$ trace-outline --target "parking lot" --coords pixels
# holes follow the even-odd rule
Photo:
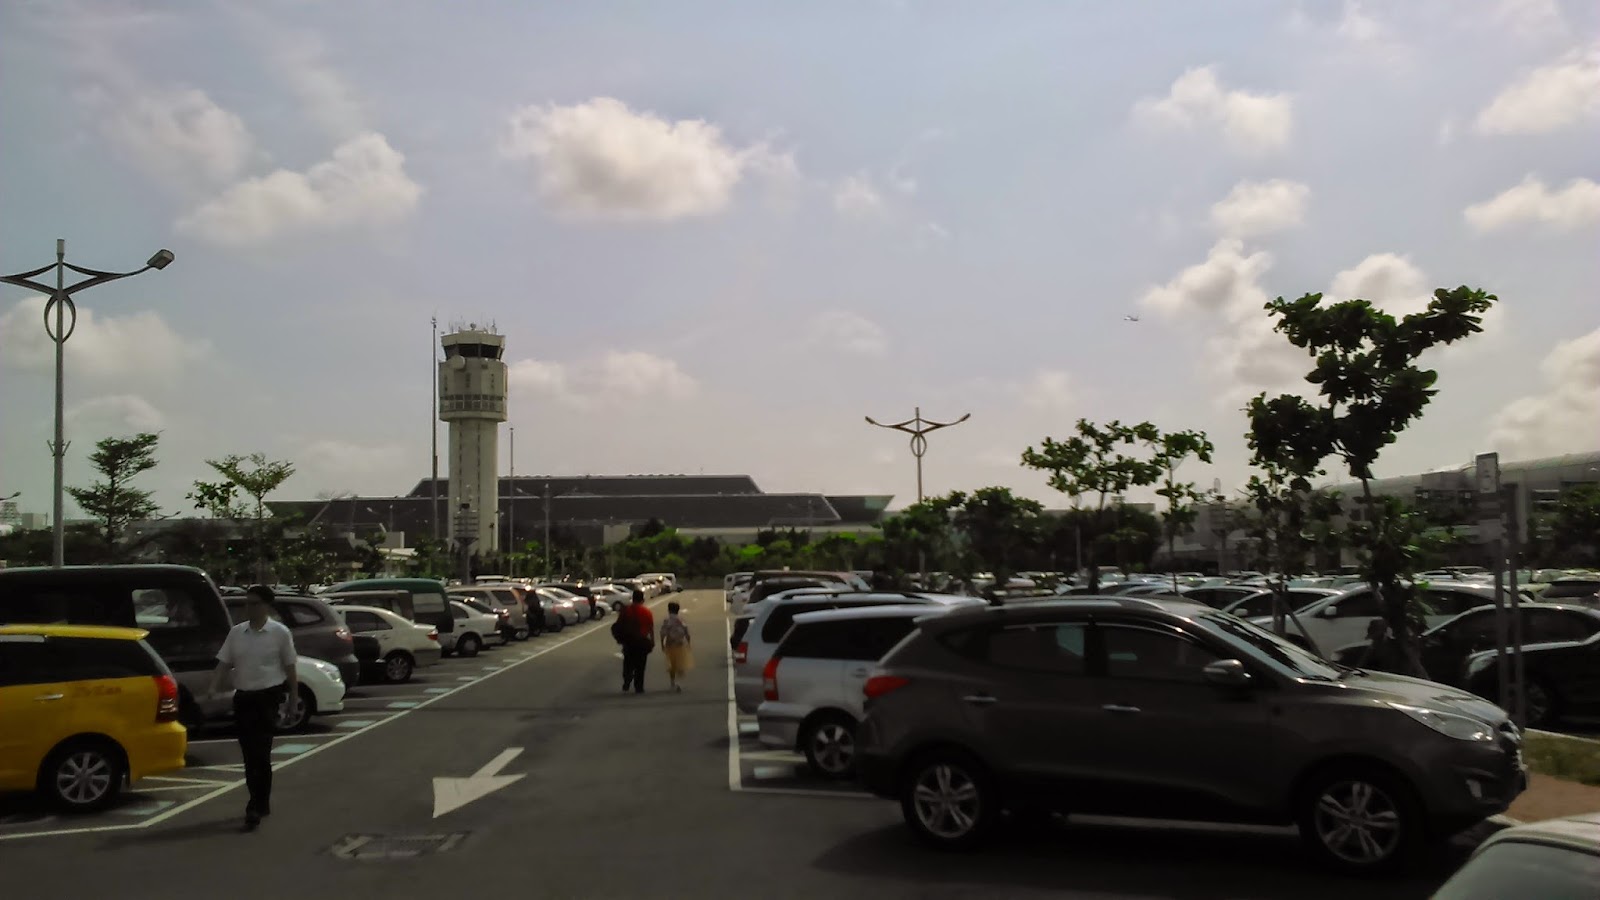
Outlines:
[[[238,744],[231,725],[224,722],[190,735],[184,770],[139,780],[109,810],[90,816],[60,816],[35,795],[0,795],[0,841],[29,837],[43,837],[147,828],[243,785],[243,768]],[[609,619],[573,626],[558,634],[547,634],[525,641],[487,647],[474,658],[445,657],[435,666],[419,669],[407,683],[362,683],[349,687],[341,712],[315,716],[303,732],[279,734],[274,741],[275,770],[279,771],[425,707],[442,698],[558,648],[598,628],[609,627]]]

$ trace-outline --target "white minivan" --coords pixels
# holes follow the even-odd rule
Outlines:
[[[760,742],[767,746],[804,753],[811,770],[824,777],[845,778],[854,773],[856,728],[864,715],[864,686],[876,663],[911,633],[917,621],[965,605],[984,605],[974,597],[965,603],[940,604],[858,605],[795,615],[793,624],[762,669],[763,699],[757,710]]]
[[[753,617],[736,620],[736,626],[742,622],[748,623],[736,637],[738,641],[733,648],[736,706],[741,713],[754,714],[763,700],[762,672],[774,649],[785,636],[797,615],[842,607],[907,605],[946,605],[983,604],[982,600],[963,596],[877,592],[827,593],[774,597],[762,603]]]

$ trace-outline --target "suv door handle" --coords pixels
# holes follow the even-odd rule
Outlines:
[[[1139,707],[1117,704],[1107,704],[1102,707],[1103,711],[1122,714],[1136,714],[1142,712]]]
[[[849,673],[853,676],[865,676],[869,674],[869,670],[865,668],[860,668],[858,669],[854,669]]]
[[[997,698],[989,695],[978,694],[976,695],[968,695],[961,698],[966,702],[976,705],[988,705],[997,702]]]
[[[34,700],[37,702],[53,701],[63,699],[65,694],[59,693],[35,696]]]

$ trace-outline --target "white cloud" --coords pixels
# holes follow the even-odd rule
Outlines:
[[[95,93],[104,103],[96,103],[104,131],[144,169],[172,184],[187,185],[224,183],[238,176],[258,155],[255,140],[240,117],[216,104],[203,90],[189,89],[142,93],[110,100],[108,94]]]
[[[1037,409],[1053,411],[1067,411],[1073,408],[1078,396],[1071,375],[1065,371],[1052,369],[1040,369],[1032,374],[1020,387],[1019,396],[1024,405]],[[1012,462],[1016,461],[1015,453]]]
[[[382,134],[366,133],[337,147],[330,158],[302,172],[281,169],[231,185],[219,196],[186,214],[178,223],[179,231],[216,244],[238,246],[269,242],[293,231],[381,225],[403,219],[415,210],[423,189],[404,172],[404,156],[392,148]]]
[[[279,70],[291,89],[300,98],[307,114],[327,133],[341,142],[367,131],[367,116],[363,100],[341,73],[326,61],[326,51],[321,39],[309,34],[301,34],[276,40],[272,55]]]
[[[95,440],[108,435],[124,435],[142,432],[159,432],[165,424],[165,416],[144,397],[131,394],[118,394],[96,397],[71,406],[65,412],[66,421],[76,430],[93,433]]]
[[[1272,394],[1287,392],[1309,394],[1311,389],[1303,379],[1314,363],[1306,351],[1291,344],[1283,334],[1275,330],[1276,321],[1263,311],[1259,316],[1239,319],[1225,332],[1208,340],[1208,352],[1225,386],[1221,402],[1230,409],[1236,409],[1249,398],[1262,391]]]
[[[879,325],[866,317],[844,310],[828,310],[818,314],[811,327],[811,342],[815,345],[859,356],[883,356],[888,350],[887,334]]]
[[[854,218],[868,218],[879,217],[885,214],[886,206],[882,196],[865,174],[858,174],[842,179],[833,191],[833,204],[836,212],[844,216]]]
[[[1371,254],[1356,265],[1335,275],[1324,299],[1324,304],[1357,298],[1365,299],[1392,315],[1403,316],[1423,310],[1431,299],[1431,289],[1426,276],[1408,257],[1392,253]]]
[[[1506,406],[1496,416],[1491,427],[1491,445],[1505,455],[1514,459],[1592,449],[1595,435],[1600,433],[1600,328],[1581,336],[1557,344],[1540,365],[1545,384],[1542,392],[1517,399]]]
[[[1211,221],[1213,226],[1225,235],[1240,237],[1258,236],[1298,226],[1303,221],[1310,190],[1305,184],[1283,179],[1273,179],[1259,182],[1242,181],[1235,185],[1227,196],[1211,207]]]
[[[1225,89],[1218,79],[1214,66],[1189,69],[1174,81],[1166,97],[1141,99],[1135,106],[1135,117],[1160,126],[1189,130],[1204,126],[1218,129],[1229,146],[1239,153],[1258,155],[1284,148],[1289,140],[1292,124],[1292,103],[1288,94],[1264,94]]]
[[[1261,311],[1268,298],[1257,282],[1272,267],[1272,254],[1262,251],[1246,254],[1243,242],[1235,238],[1224,238],[1212,247],[1205,261],[1186,268],[1166,284],[1150,288],[1140,300],[1143,307],[1165,315],[1194,311],[1223,314],[1231,318],[1247,317]]]
[[[538,187],[545,200],[559,211],[580,218],[633,222],[659,222],[714,214],[726,208],[734,190],[747,172],[788,177],[795,172],[793,158],[772,152],[764,143],[738,149],[727,142],[717,126],[699,119],[670,121],[649,112],[635,112],[617,98],[599,97],[574,105],[526,106],[511,115],[500,150],[509,159],[534,161],[538,170]]]
[[[1520,38],[1531,40],[1562,35],[1568,31],[1566,19],[1556,0],[1501,0],[1487,19],[1486,24],[1502,33],[1508,31]]]
[[[1555,63],[1530,71],[1501,91],[1478,115],[1474,126],[1479,133],[1494,135],[1548,133],[1600,115],[1600,44],[1585,49],[1571,51]]]
[[[546,360],[523,359],[510,364],[508,376],[514,402],[525,392],[575,407],[584,408],[622,404],[645,399],[680,401],[692,396],[700,389],[697,380],[682,370],[676,361],[644,351],[609,351],[598,358],[569,364]]]
[[[84,306],[78,306],[76,328],[65,345],[66,367],[70,376],[119,382],[172,379],[211,353],[209,340],[184,338],[172,330],[158,313],[151,311],[106,316]],[[46,300],[41,296],[22,299],[0,317],[0,363],[11,368],[42,373],[52,370],[55,346],[46,334],[41,321]]]
[[[1600,184],[1585,178],[1575,178],[1562,188],[1551,191],[1537,176],[1529,175],[1522,182],[1486,201],[1468,206],[1463,213],[1466,222],[1478,232],[1484,233],[1526,224],[1538,224],[1550,231],[1565,232],[1600,222]]]

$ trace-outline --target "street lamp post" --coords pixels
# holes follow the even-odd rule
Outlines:
[[[82,268],[65,262],[65,240],[59,238],[56,243],[56,262],[37,269],[0,277],[0,282],[26,288],[49,296],[44,311],[45,330],[55,346],[55,384],[54,439],[50,446],[53,458],[52,567],[64,566],[64,458],[67,446],[64,436],[64,344],[75,329],[77,314],[71,295],[97,285],[140,274],[151,269],[165,269],[175,258],[169,250],[161,249],[149,259],[144,267],[133,271],[117,273]],[[30,280],[52,269],[56,271],[55,287]],[[68,269],[88,277],[70,287],[64,283],[65,273]],[[54,326],[50,325],[52,309],[54,313]]]
[[[910,447],[916,463],[917,497],[919,504],[924,500],[922,465],[922,459],[927,449],[926,435],[934,431],[963,423],[972,417],[970,413],[964,414],[957,420],[942,423],[924,419],[921,415],[919,407],[915,407],[913,419],[897,423],[887,424],[878,422],[869,416],[865,417],[867,424],[911,434]],[[925,588],[927,580],[925,555],[919,551],[919,579]]]

